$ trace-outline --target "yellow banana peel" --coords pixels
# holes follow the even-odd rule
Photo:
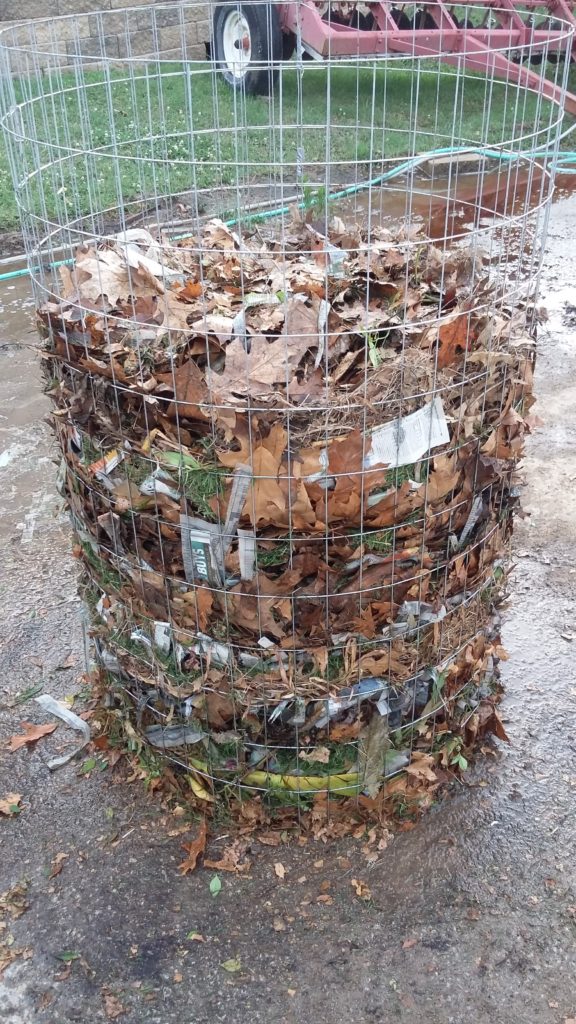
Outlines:
[[[214,796],[195,775],[191,773],[188,777],[189,784],[195,796],[199,799],[206,802],[214,802],[215,798]]]

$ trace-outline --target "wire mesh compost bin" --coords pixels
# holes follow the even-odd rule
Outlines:
[[[277,39],[276,6],[260,3],[220,5],[212,11],[189,2],[20,25],[2,34],[4,123],[37,307],[46,378],[61,457],[59,483],[72,514],[96,654],[113,714],[128,725],[132,741],[181,766],[198,801],[263,794],[270,801],[386,809],[426,803],[442,779],[466,767],[470,752],[485,732],[503,733],[497,710],[500,643],[496,605],[507,574],[506,552],[518,493],[517,465],[530,421],[538,275],[562,122],[561,107],[515,81],[470,71],[470,45],[462,31],[462,53],[416,55],[356,54],[312,60],[299,32]],[[565,87],[571,34],[557,21],[538,51],[560,91]],[[338,25],[364,7],[340,3],[321,10]],[[497,42],[509,61],[526,56],[502,42],[502,17]],[[490,12],[475,4],[474,14],[489,36]],[[226,47],[210,45],[213,28],[226,34]],[[316,5],[298,3],[298,25]]]

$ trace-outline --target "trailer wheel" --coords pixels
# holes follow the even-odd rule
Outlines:
[[[561,61],[565,59],[565,54],[552,51],[548,51],[548,61],[553,64],[557,64],[560,60]],[[554,31],[561,31],[564,27],[562,23],[555,19],[550,25],[550,29]]]
[[[426,30],[436,29],[437,27],[435,20],[428,10],[424,9],[418,9],[415,14],[413,24],[413,29]]]
[[[222,73],[223,78],[234,88],[243,89],[248,93],[266,95],[272,91],[278,72],[278,65],[283,56],[283,40],[277,8],[272,4],[237,3],[228,5],[219,5],[214,8],[212,54]]]
[[[390,12],[393,19],[399,30],[408,30],[412,29],[412,19],[406,14],[404,10],[396,7],[393,7]]]
[[[296,37],[294,33],[290,32],[282,32],[282,57],[283,61],[289,61],[292,57],[296,49]]]

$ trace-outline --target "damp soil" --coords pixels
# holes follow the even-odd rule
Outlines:
[[[553,206],[542,294],[551,316],[540,332],[536,388],[543,425],[530,441],[525,462],[525,519],[518,524],[515,541],[516,567],[505,617],[504,713],[510,745],[498,744],[410,831],[397,835],[371,867],[353,841],[271,849],[255,844],[250,878],[222,875],[222,893],[210,896],[211,872],[201,869],[187,878],[178,874],[182,837],[173,836],[158,804],[142,787],[108,771],[84,777],[76,764],[51,773],[46,762],[70,737],[62,727],[30,752],[0,753],[0,798],[8,791],[23,794],[20,816],[0,821],[0,891],[27,878],[29,910],[11,926],[16,945],[31,947],[32,956],[9,967],[0,979],[0,1022],[51,1024],[107,1020],[120,1001],[123,1024],[211,1024],[246,1021],[265,1024],[370,1024],[427,1020],[427,1024],[560,1024],[576,1016],[576,518],[573,498],[576,479],[576,327],[573,316],[573,240],[576,233],[576,200],[563,197]],[[55,490],[54,449],[45,417],[26,282],[2,291],[0,351],[0,743],[16,731],[20,720],[46,721],[34,702],[8,707],[15,695],[36,684],[57,696],[82,695],[83,633],[68,526]],[[370,901],[358,900],[351,879],[362,879],[373,893]],[[68,853],[60,874],[50,879],[50,864],[59,853]],[[239,957],[243,970],[230,975],[220,965]],[[67,969],[59,957],[64,951],[80,954]],[[224,827],[212,845],[214,855],[226,842]],[[274,871],[279,860],[287,871],[282,882]],[[198,932],[206,941],[187,940],[188,932]]]

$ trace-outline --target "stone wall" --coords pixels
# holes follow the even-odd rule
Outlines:
[[[34,56],[14,55],[13,70],[21,73],[60,67],[73,67],[81,57],[89,57],[90,66],[97,66],[99,59],[148,58],[160,55],[163,59],[191,60],[205,60],[205,43],[209,37],[209,5],[198,2],[191,6],[183,6],[176,0],[163,0],[158,5],[148,0],[34,0],[34,18],[47,18],[44,23],[36,25],[18,18],[23,6],[22,0],[0,0],[0,28],[13,25],[19,44],[34,52]],[[73,15],[68,19],[59,20],[54,15]],[[130,7],[138,7],[137,11],[125,10]]]

